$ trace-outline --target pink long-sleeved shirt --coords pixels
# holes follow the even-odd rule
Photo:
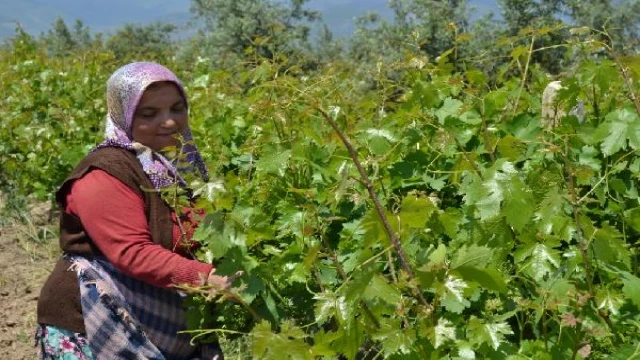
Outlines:
[[[102,170],[94,169],[75,181],[66,197],[66,212],[79,217],[86,232],[107,259],[119,270],[132,277],[159,287],[170,287],[176,284],[196,284],[212,270],[212,265],[190,259],[184,256],[198,245],[192,244],[186,245],[181,242],[180,231],[175,212],[171,214],[174,221],[173,231],[174,251],[168,250],[157,244],[153,243],[145,214],[143,198],[125,184]],[[189,241],[197,225],[193,213],[189,212],[180,218],[187,233]]]

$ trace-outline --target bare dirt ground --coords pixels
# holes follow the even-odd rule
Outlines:
[[[19,360],[38,359],[38,353],[33,340],[36,327],[36,305],[40,289],[59,255],[57,248],[57,236],[50,231],[51,226],[43,225],[36,225],[29,223],[28,225],[18,224],[0,226],[0,359]]]

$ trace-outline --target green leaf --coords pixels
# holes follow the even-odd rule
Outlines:
[[[503,160],[498,160],[491,169],[486,172],[484,182],[477,176],[470,176],[471,180],[461,188],[464,194],[464,200],[469,205],[475,205],[481,220],[484,221],[499,216],[501,204],[505,196],[505,191],[509,194],[520,190],[514,190],[512,185],[510,185],[513,181],[512,179],[517,176],[517,172],[511,163]]]
[[[224,193],[226,191],[222,182],[218,181],[212,181],[204,183],[192,183],[191,187],[193,190],[193,196],[204,196],[209,202],[213,202],[216,197],[216,194],[220,193]]]
[[[343,287],[343,292],[345,296],[346,302],[351,305],[348,309],[349,311],[353,311],[353,305],[359,302],[373,278],[376,272],[375,268],[371,266],[367,266],[362,268],[362,270],[355,273],[348,287]]]
[[[526,150],[526,145],[519,139],[510,135],[508,135],[498,140],[497,145],[497,149],[500,156],[504,157],[512,161],[518,161],[524,154]]]
[[[378,298],[391,305],[396,305],[401,302],[402,295],[397,288],[388,283],[388,281],[381,275],[374,275],[371,279],[368,285],[363,294],[365,299],[370,300]]]
[[[367,248],[382,244],[386,244],[390,243],[388,236],[377,212],[375,209],[370,209],[362,219],[362,227],[365,231],[364,236],[365,241],[362,245]],[[386,211],[386,216],[390,223],[392,229],[397,229],[397,217]]]
[[[554,234],[559,236],[566,241],[570,241],[575,229],[573,225],[573,220],[567,215],[567,211],[564,206],[567,206],[567,201],[563,193],[560,193],[557,188],[551,188],[545,195],[537,210],[534,215],[534,219],[538,224],[539,231],[546,235]]]
[[[257,161],[256,166],[256,171],[263,173],[276,175],[283,176],[288,163],[291,156],[291,150],[286,150],[282,151],[278,151],[268,154]]]
[[[463,104],[460,100],[449,98],[445,98],[443,105],[434,113],[438,119],[440,124],[444,125],[447,118],[451,116],[457,117]]]
[[[438,348],[443,345],[446,341],[450,340],[455,342],[457,340],[456,333],[456,328],[452,322],[444,318],[440,318],[437,325],[435,326],[434,337],[433,343],[435,348]]]
[[[618,122],[612,122],[602,126],[607,126],[608,133],[606,137],[601,146],[603,154],[609,156],[617,152],[626,146],[626,135],[627,127],[624,123]]]
[[[369,129],[365,131],[368,143],[371,150],[373,154],[379,156],[387,154],[391,148],[391,144],[397,141],[396,137],[389,130],[381,129]]]
[[[331,292],[323,292],[314,294],[314,300],[316,300],[315,307],[315,316],[316,320],[319,324],[323,324],[335,316],[338,321],[342,322],[350,317],[347,304],[344,296],[340,296]]]
[[[504,280],[504,275],[502,274],[496,269],[492,267],[482,268],[467,266],[463,266],[456,269],[452,272],[459,274],[461,278],[468,282],[475,282],[484,288],[504,294],[508,292],[506,284]]]
[[[504,182],[503,191],[505,200],[502,210],[508,224],[512,226],[515,230],[520,231],[529,223],[533,215],[536,203],[533,193],[524,183],[524,182],[515,176],[512,176],[509,181]]]
[[[601,145],[603,154],[609,156],[627,147],[627,139],[632,148],[636,149],[640,147],[640,116],[632,109],[625,108],[616,110],[610,113],[605,117],[605,121],[597,128],[598,137],[604,139]]]
[[[311,350],[314,359],[320,357],[326,357],[335,358],[337,354],[331,347],[331,345],[334,341],[338,339],[338,334],[335,332],[326,332],[322,329],[313,335],[313,346]]]
[[[465,112],[459,117],[462,122],[472,125],[476,125],[482,123],[482,119],[480,115],[475,111],[474,110],[470,110]]]
[[[251,333],[253,358],[273,360],[282,359],[282,354],[287,354],[290,358],[297,359],[310,359],[308,345],[304,342],[305,333],[299,328],[289,321],[286,321],[281,324],[280,333],[272,333],[270,324],[266,321],[262,321],[255,326]]]
[[[405,225],[411,228],[425,228],[426,223],[437,209],[434,203],[427,196],[417,196],[414,194],[410,194],[404,198],[403,198],[399,215],[400,219],[400,223],[404,226]]]
[[[429,256],[429,262],[428,264],[432,266],[437,265],[444,265],[446,258],[447,249],[445,245],[443,244],[439,244],[435,251],[432,252]]]
[[[549,295],[548,301],[560,303],[568,303],[571,299],[569,294],[572,294],[571,290],[575,287],[568,280],[561,278],[554,278],[544,283],[540,286],[547,291]]]
[[[538,281],[542,281],[547,276],[560,266],[560,261],[555,251],[540,243],[534,243],[528,245],[516,252],[515,257],[519,269],[532,277]]]
[[[640,278],[637,277],[627,272],[621,272],[623,285],[622,292],[636,307],[640,309]]]
[[[510,326],[506,322],[486,323],[474,316],[469,320],[469,324],[467,328],[468,336],[477,343],[485,343],[491,346],[495,351],[499,348],[501,344],[505,342],[505,335],[512,335],[513,332]]]
[[[359,321],[354,319],[347,324],[342,326],[337,332],[339,335],[337,339],[333,344],[335,349],[340,349],[340,351],[347,359],[352,360],[356,359],[356,357],[364,340],[363,327]],[[286,354],[288,352],[283,352],[279,355]],[[387,345],[391,347],[391,342]]]
[[[451,268],[454,269],[464,266],[471,267],[477,267],[479,268],[486,267],[493,257],[493,250],[485,246],[479,246],[475,244],[465,245],[456,251],[451,264]]]
[[[616,266],[619,265],[623,265],[626,269],[630,269],[631,263],[631,254],[625,243],[622,239],[622,234],[615,228],[605,224],[602,228],[595,231],[594,239],[592,244],[595,258],[608,265]]]
[[[640,232],[640,206],[635,208],[624,211],[624,218],[625,222],[631,226],[635,231]]]
[[[636,342],[635,344],[625,344],[614,353],[608,356],[607,359],[612,360],[636,360],[640,359],[640,342]]]
[[[403,327],[399,318],[391,318],[381,322],[381,327],[373,334],[372,338],[380,343],[383,349],[383,353],[388,357],[394,354],[408,354],[414,346],[416,339],[415,331],[412,329]]]
[[[483,183],[483,187],[485,191],[486,196],[479,200],[476,204],[480,217],[481,221],[484,221],[495,217],[499,215],[500,211],[500,205],[503,199],[503,194],[502,189],[498,180],[494,178],[488,180]]]
[[[466,282],[461,279],[456,278],[452,276],[448,276],[442,287],[443,292],[441,296],[441,304],[449,311],[459,314],[466,308],[470,306],[470,302],[464,297],[464,291],[468,286]]]
[[[458,230],[463,219],[463,214],[459,209],[453,208],[447,208],[445,211],[438,214],[438,218],[445,231],[447,236],[451,238],[455,238],[457,236]]]
[[[606,291],[601,291],[596,294],[596,300],[598,305],[598,309],[604,309],[615,315],[619,315],[619,310],[624,304],[624,297],[620,294],[616,292],[605,290]]]
[[[578,163],[584,165],[588,166],[596,171],[600,171],[601,167],[601,161],[597,158],[598,154],[597,149],[591,146],[584,146],[581,150],[579,154],[579,159]]]

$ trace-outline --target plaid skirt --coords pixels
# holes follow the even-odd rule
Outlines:
[[[75,334],[67,332],[61,332],[48,326],[40,328],[40,343],[47,352],[43,352],[43,359],[75,359],[75,357],[44,357],[48,353],[64,350],[63,346],[70,347],[69,342],[58,341],[51,335],[60,333],[77,342],[74,348],[84,349],[77,359],[98,359],[181,360],[206,359],[224,359],[218,344],[192,345],[189,336],[178,332],[186,329],[186,318],[182,295],[175,290],[159,288],[125,275],[120,272],[104,258],[87,258],[76,256],[67,256],[73,265],[71,269],[77,272],[86,334]]]

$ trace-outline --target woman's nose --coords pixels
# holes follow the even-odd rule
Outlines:
[[[167,116],[163,121],[161,125],[166,128],[172,128],[177,126],[177,122],[171,116]]]

